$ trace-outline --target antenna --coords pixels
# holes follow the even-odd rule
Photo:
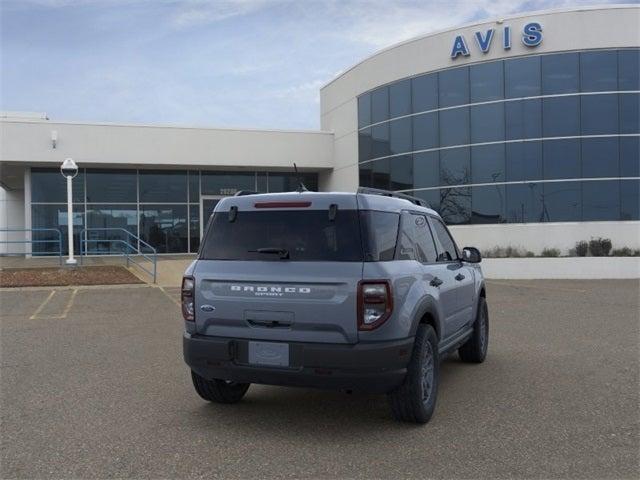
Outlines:
[[[297,177],[298,186],[299,187],[295,190],[300,193],[308,191],[308,190],[302,181],[302,179],[299,173],[295,161],[293,164],[296,177]]]

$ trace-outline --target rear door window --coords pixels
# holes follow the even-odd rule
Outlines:
[[[459,259],[458,251],[455,242],[444,225],[440,220],[433,218],[430,219],[434,234],[439,245],[438,252],[437,261],[442,262],[453,261]]]
[[[327,210],[272,210],[270,211],[238,211],[234,220],[228,211],[215,213],[212,222],[205,235],[200,258],[204,260],[242,260],[281,261],[284,256],[279,253],[268,253],[265,249],[287,253],[287,261],[363,261],[361,237],[357,210],[339,210],[332,221]]]
[[[431,263],[436,261],[436,249],[426,216],[421,214],[405,212],[402,216],[402,223],[399,243],[398,260],[416,260],[423,263]]]

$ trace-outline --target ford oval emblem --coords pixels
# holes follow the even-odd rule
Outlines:
[[[211,305],[205,304],[200,307],[202,311],[209,312],[211,312],[215,310],[215,307]]]

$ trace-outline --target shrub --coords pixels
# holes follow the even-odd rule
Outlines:
[[[560,250],[556,248],[544,248],[541,253],[540,257],[559,257],[560,255]]]
[[[589,250],[593,256],[608,256],[612,248],[612,243],[610,239],[606,238],[599,237],[597,238],[592,238],[589,242]]]
[[[575,253],[577,256],[584,257],[587,255],[589,248],[589,243],[586,241],[580,241],[576,243],[575,248]]]
[[[534,256],[533,252],[524,249],[520,247],[516,247],[512,246],[502,247],[497,246],[490,249],[482,251],[482,257],[487,258],[516,258],[529,257]]]
[[[627,247],[623,247],[621,248],[612,250],[611,255],[621,257],[625,257],[640,256],[640,250],[635,249],[635,250],[630,249],[632,248]]]

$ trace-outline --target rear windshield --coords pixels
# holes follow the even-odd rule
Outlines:
[[[280,261],[284,259],[292,261],[341,261],[346,262],[363,261],[363,257],[358,210],[338,210],[333,220],[329,219],[329,210],[275,210],[271,211],[238,211],[234,221],[230,221],[229,212],[215,212],[211,225],[206,234],[202,248],[200,258],[207,260],[267,260]]]

